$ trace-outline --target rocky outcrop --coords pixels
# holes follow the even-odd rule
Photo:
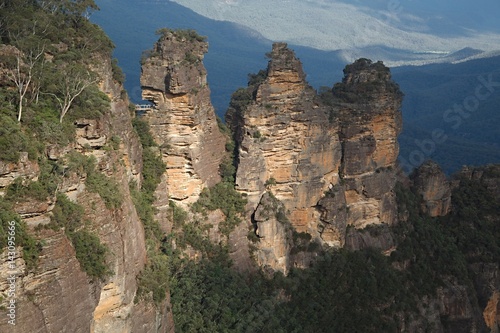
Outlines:
[[[0,161],[0,195],[4,195],[4,189],[9,185],[13,183],[15,179],[20,178],[27,180],[36,181],[40,172],[39,167],[37,162],[29,160],[27,152],[19,152],[19,159],[17,163],[15,163]]]
[[[260,251],[256,251],[255,258],[258,265],[265,271],[280,271],[285,274],[287,274],[290,266],[288,253],[290,252],[292,231],[290,227],[290,223],[287,219],[284,212],[284,205],[273,196],[270,192],[266,192],[262,197],[253,215],[252,222],[255,228],[255,234],[260,238],[256,245]]]
[[[193,33],[166,30],[142,64],[141,82],[143,98],[152,102],[154,107],[144,113],[144,119],[149,123],[154,139],[161,149],[163,160],[167,167],[166,176],[169,198],[183,204],[192,203],[196,201],[203,188],[211,186],[220,181],[218,170],[225,148],[225,139],[219,130],[213,107],[210,101],[210,92],[206,78],[206,71],[202,62],[204,54],[208,50],[208,45],[203,38]]]
[[[370,224],[386,223],[390,225],[394,223],[397,217],[394,191],[396,162],[399,151],[397,137],[402,127],[402,119],[400,110],[402,95],[397,85],[392,81],[389,69],[380,62],[374,63],[367,59],[360,59],[351,65],[346,66],[342,82],[334,85],[333,92],[338,109],[338,118],[340,125],[340,137],[342,144],[342,165],[340,171],[345,182],[347,204],[349,208],[348,223],[360,229]]]
[[[337,247],[342,247],[345,243],[347,223],[347,217],[348,211],[344,187],[340,185],[332,186],[325,195],[325,196],[318,201],[317,208],[321,214],[320,217],[320,221],[319,230],[323,239],[330,239],[329,245]]]
[[[496,291],[491,297],[488,302],[483,312],[483,317],[487,327],[491,329],[491,333],[498,333],[500,330],[500,292]]]
[[[344,81],[336,85],[328,97],[328,103],[308,85],[300,62],[285,43],[274,43],[267,70],[250,77],[249,88],[236,91],[225,119],[232,129],[238,149],[236,188],[248,197],[248,217],[256,212],[265,193],[269,191],[284,205],[285,213],[294,231],[311,235],[312,239],[329,246],[344,247],[347,224],[360,229],[372,224],[393,224],[397,217],[394,189],[396,181],[396,160],[398,153],[397,136],[401,129],[400,103],[402,95],[390,76],[389,70],[380,63],[374,64],[364,59],[346,67]],[[276,234],[270,237],[277,240],[280,235]]]
[[[92,319],[92,313],[97,303],[96,294],[85,273],[81,270],[73,248],[64,233],[48,230],[39,235],[44,238],[44,245],[37,268],[34,273],[27,274],[25,264],[21,255],[22,249],[18,248],[15,262],[16,286],[15,290],[16,298],[16,324],[14,332],[89,332]],[[0,260],[1,272],[0,292],[8,289],[7,278],[12,271],[10,267],[10,260],[7,260],[7,252],[3,252]],[[6,321],[1,321],[0,327],[4,332],[11,331],[12,326],[7,325]]]
[[[266,76],[255,90],[253,98],[242,114],[237,116],[233,115],[234,119],[239,119],[240,123],[231,125],[236,133],[241,133],[241,137],[237,138],[239,150],[239,159],[236,177],[236,186],[239,191],[247,195],[249,212],[255,211],[262,196],[268,189],[276,198],[283,203],[292,226],[299,232],[307,232],[321,238],[319,231],[320,212],[316,208],[317,203],[330,186],[338,184],[339,180],[338,170],[340,165],[341,149],[336,126],[329,124],[327,109],[319,103],[315,91],[307,84],[300,62],[284,43],[275,43],[273,48]],[[330,239],[326,231],[324,242],[337,242],[337,239]]]
[[[390,228],[385,224],[378,224],[376,225],[370,225],[363,229],[349,228],[346,234],[345,248],[355,251],[371,248],[380,250],[384,255],[390,255],[396,248],[396,244]]]
[[[438,165],[434,162],[428,161],[417,168],[411,176],[416,193],[420,195],[423,201],[421,209],[425,213],[433,217],[446,215],[450,212],[451,206],[451,186],[446,176]]]

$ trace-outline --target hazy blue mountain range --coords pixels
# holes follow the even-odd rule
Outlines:
[[[500,11],[500,4],[491,0],[481,0],[473,2],[459,1],[440,1],[436,2],[424,1],[396,0],[375,1],[369,0],[350,1],[328,0],[279,0],[275,1],[261,0],[172,0],[190,8],[201,15],[217,20],[234,22],[248,27],[257,31],[265,37],[272,40],[279,40],[326,50],[341,50],[343,59],[350,62],[361,56],[372,58],[378,55],[377,48],[385,48],[397,51],[398,57],[392,57],[391,52],[387,52],[382,59],[391,66],[402,61],[417,63],[439,61],[442,57],[466,47],[489,51],[500,49],[500,25],[495,15]]]
[[[406,95],[403,106],[404,130],[400,137],[401,151],[400,157],[412,166],[423,157],[433,159],[440,163],[447,172],[452,172],[465,164],[476,165],[500,161],[500,115],[497,110],[500,103],[500,87],[491,87],[494,91],[487,99],[481,100],[476,110],[457,125],[456,114],[450,113],[444,120],[444,113],[456,104],[462,104],[467,96],[472,95],[479,84],[478,76],[494,75],[492,80],[500,82],[500,56],[484,58],[482,51],[469,47],[439,57],[449,62],[460,62],[455,64],[448,63],[419,66],[392,67],[392,73]],[[209,19],[171,1],[97,0],[100,11],[93,14],[92,20],[102,26],[116,44],[115,54],[127,77],[125,85],[134,103],[140,102],[140,59],[142,51],[151,48],[157,37],[154,32],[161,27],[196,29],[200,34],[208,37],[209,51],[204,60],[212,93],[212,100],[218,115],[223,117],[231,95],[238,87],[247,85],[247,73],[255,73],[266,66],[265,52],[270,51],[272,42],[253,30],[234,23]],[[304,65],[308,80],[314,87],[331,86],[342,78],[342,69],[347,63],[344,50],[326,51],[298,45],[288,44],[294,49]],[[369,48],[374,60],[386,59],[388,55],[394,60],[405,59],[407,52],[382,46],[374,46]],[[446,140],[432,146],[427,140],[432,139],[432,132],[435,128],[445,131]],[[499,24],[485,18],[483,28],[495,32]],[[405,1],[406,5],[419,10],[425,9],[423,2]],[[456,22],[460,16],[458,12],[449,13],[451,22]],[[372,7],[388,5],[386,1],[373,1]],[[438,5],[436,11],[445,10],[446,6]],[[462,60],[475,57],[480,58],[469,61]],[[463,0],[460,5],[469,6]],[[369,1],[357,1],[364,4]],[[487,18],[493,15],[485,13]]]
[[[474,60],[456,64],[437,64],[422,66],[397,67],[392,69],[393,77],[405,94],[403,105],[404,130],[399,138],[400,144],[400,160],[409,161],[413,152],[413,160],[418,160],[422,154],[435,160],[448,172],[455,171],[463,165],[477,165],[500,162],[500,56]],[[442,130],[447,137],[442,143],[434,142],[435,146],[430,142],[433,130]]]

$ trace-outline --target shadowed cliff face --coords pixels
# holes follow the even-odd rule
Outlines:
[[[360,229],[370,224],[393,223],[396,217],[396,205],[393,191],[395,184],[395,164],[398,153],[397,136],[401,129],[401,118],[400,111],[401,95],[397,87],[392,81],[388,69],[380,63],[373,64],[368,60],[362,60],[346,68],[343,82],[336,85],[329,97],[332,102],[327,106],[307,83],[300,62],[284,43],[274,43],[267,70],[260,80],[251,80],[249,87],[236,93],[226,119],[235,134],[239,156],[236,180],[237,189],[248,195],[248,212],[250,216],[262,202],[263,193],[270,191],[284,206],[286,215],[294,231],[309,233],[312,238],[330,246],[340,247],[344,245],[347,224]],[[272,239],[283,239],[271,234],[263,235],[262,230],[278,230],[274,228],[261,228],[260,236]],[[289,245],[275,245],[282,248]]]
[[[362,228],[370,224],[377,224],[382,223],[391,224],[396,221],[396,207],[394,194],[396,161],[399,151],[397,137],[401,130],[402,122],[400,108],[402,100],[402,95],[398,87],[391,79],[389,69],[379,62],[373,63],[366,59],[361,59],[345,68],[343,82],[335,85],[333,91],[338,114],[338,119],[341,129],[339,134],[341,138],[343,150],[341,172],[345,181],[346,198],[349,209],[348,223],[358,228]]]
[[[156,143],[160,146],[163,160],[167,166],[166,179],[170,198],[182,203],[194,203],[204,187],[211,186],[220,181],[218,170],[224,151],[225,139],[219,130],[213,107],[210,101],[210,92],[206,79],[206,71],[202,62],[204,54],[208,50],[208,45],[201,36],[166,31],[143,62],[141,78],[144,99],[151,101],[155,107],[145,113],[144,117],[149,124]]]
[[[433,217],[447,215],[451,209],[451,186],[444,173],[439,166],[435,162],[429,161],[418,167],[411,176],[416,190],[422,197],[423,201],[422,208],[423,212]]]

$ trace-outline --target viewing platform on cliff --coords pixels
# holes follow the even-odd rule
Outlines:
[[[138,112],[146,112],[151,110],[155,110],[156,108],[157,107],[153,104],[136,104],[135,107],[135,111]]]

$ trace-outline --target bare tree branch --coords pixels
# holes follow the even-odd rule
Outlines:
[[[87,69],[82,65],[76,64],[78,65],[73,65],[66,69],[60,78],[60,82],[56,93],[45,93],[54,97],[58,102],[60,109],[60,123],[61,123],[77,97],[81,95],[87,88],[99,81],[98,77],[96,77],[94,73]]]
[[[17,120],[20,121],[22,116],[24,101],[27,93],[30,89],[33,83],[35,74],[35,65],[43,58],[45,46],[38,46],[30,49],[24,52],[16,48],[14,53],[15,61],[14,66],[7,69],[7,77],[15,84],[18,95],[18,115]]]

